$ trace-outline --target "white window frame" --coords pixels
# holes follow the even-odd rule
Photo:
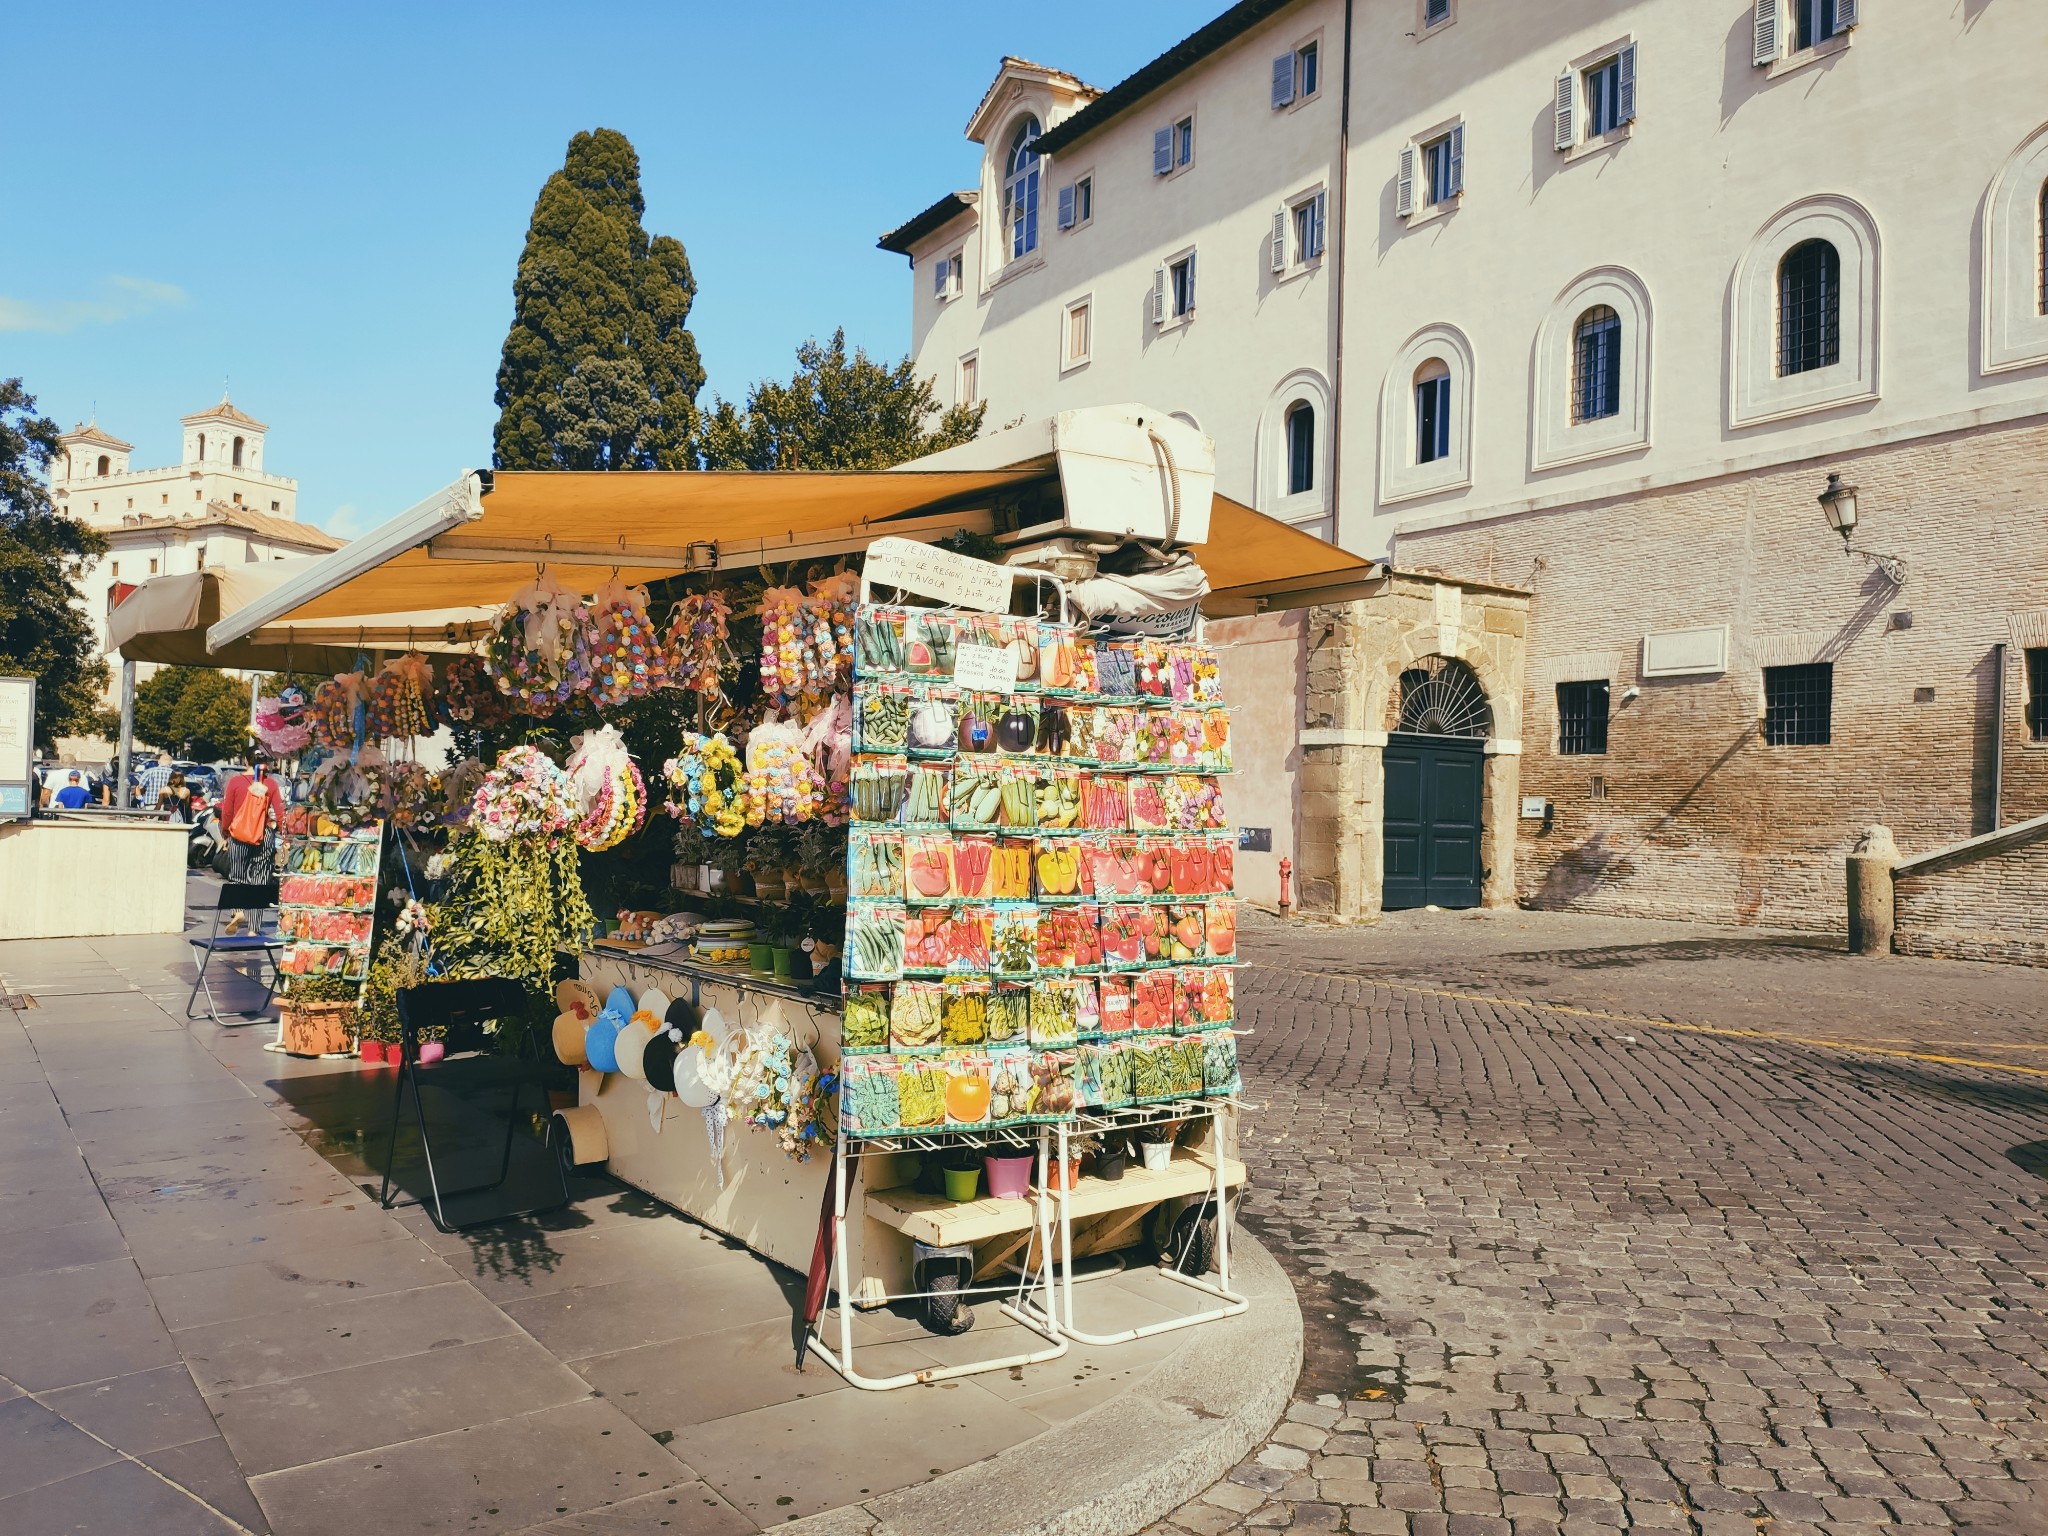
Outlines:
[[[1152,318],[1155,329],[1162,332],[1184,327],[1192,322],[1199,306],[1199,264],[1196,260],[1198,248],[1192,244],[1180,248],[1164,258],[1155,269]],[[1196,262],[1192,270],[1194,298],[1188,309],[1180,313],[1174,311],[1175,298],[1173,277],[1174,269],[1184,262]]]
[[[1328,201],[1326,185],[1319,183],[1289,196],[1275,212],[1273,229],[1268,241],[1267,265],[1276,282],[1287,282],[1320,269],[1328,252]],[[1313,255],[1304,254],[1297,221],[1304,209],[1320,209],[1322,244]]]
[[[1165,125],[1154,130],[1153,145],[1153,180],[1169,181],[1192,170],[1198,156],[1199,132],[1196,108],[1189,106],[1184,109],[1176,109],[1169,113]],[[1180,131],[1183,125],[1188,127],[1188,159],[1184,162],[1179,161]],[[1167,153],[1165,169],[1159,168],[1160,135],[1164,136]]]
[[[1093,168],[1091,166],[1078,172],[1060,189],[1056,199],[1055,212],[1056,227],[1062,233],[1071,234],[1091,226],[1093,214]],[[1069,201],[1073,209],[1072,222],[1062,222],[1062,216]],[[1085,215],[1081,209],[1083,187],[1087,189],[1087,209]]]
[[[1269,100],[1277,84],[1283,59],[1292,73],[1288,100],[1270,105],[1274,113],[1286,113],[1295,111],[1322,98],[1322,85],[1328,62],[1324,55],[1322,28],[1298,38],[1286,54],[1275,57],[1270,67],[1269,84]],[[1303,90],[1303,54],[1314,48],[1317,62],[1317,79],[1314,90]]]
[[[1092,359],[1092,346],[1095,318],[1093,295],[1091,291],[1068,301],[1061,307],[1058,346],[1060,372],[1064,375],[1086,367]],[[1071,329],[1074,312],[1082,309],[1086,309],[1086,346],[1079,354],[1074,353],[1071,348]]]
[[[1379,502],[1385,505],[1471,488],[1475,421],[1474,358],[1471,346],[1461,329],[1444,322],[1419,329],[1400,349],[1388,371],[1382,392]],[[1448,455],[1428,463],[1416,463],[1415,379],[1424,364],[1439,360],[1449,372],[1452,413]]]
[[[1326,379],[1317,370],[1304,368],[1288,373],[1273,389],[1262,412],[1255,450],[1255,507],[1266,514],[1300,526],[1328,518],[1331,508],[1329,497],[1330,390]],[[1296,402],[1306,402],[1315,412],[1316,434],[1312,489],[1303,493],[1288,493],[1290,459],[1287,426],[1288,412]]]
[[[1983,279],[1981,287],[1981,373],[1988,375],[2048,364],[2048,314],[2042,313],[2042,192],[2048,177],[2048,125],[2043,125],[2021,142],[1998,173],[1985,200],[1982,227]]]
[[[1412,36],[1419,43],[1440,34],[1457,22],[1458,0],[1448,0],[1444,16],[1432,23],[1428,17],[1430,0],[1415,0],[1414,26]]]
[[[1770,219],[1752,240],[1737,269],[1730,312],[1728,423],[1733,428],[1751,427],[1880,398],[1877,346],[1880,306],[1879,238],[1875,222],[1865,208],[1844,196],[1825,194],[1797,202]],[[1778,278],[1780,263],[1793,247],[1816,238],[1833,244],[1841,261],[1840,360],[1835,364],[1786,376],[1778,374]]]
[[[1637,275],[1619,266],[1604,266],[1580,275],[1560,293],[1547,312],[1537,339],[1531,465],[1536,471],[1555,469],[1642,450],[1650,445],[1652,313],[1648,289]],[[1578,320],[1589,310],[1603,305],[1615,311],[1621,322],[1619,411],[1615,416],[1575,423],[1572,409],[1576,378],[1576,337]]]
[[[1396,212],[1412,229],[1446,216],[1461,206],[1465,190],[1463,174],[1465,119],[1460,115],[1439,122],[1413,135],[1402,148],[1396,183]],[[1440,201],[1423,201],[1428,185],[1427,150],[1441,142],[1448,144],[1455,136],[1458,167],[1456,190]],[[1404,184],[1408,190],[1405,205],[1402,191]]]
[[[956,363],[955,382],[955,403],[964,406],[970,406],[981,402],[978,360],[978,348],[961,355]],[[973,381],[971,394],[969,388],[969,379]]]
[[[1639,56],[1634,35],[1625,35],[1573,59],[1562,69],[1554,84],[1553,116],[1554,146],[1569,164],[1624,143],[1631,136],[1635,114],[1633,101],[1628,114],[1616,127],[1596,137],[1588,134],[1591,104],[1586,87],[1586,75],[1611,63],[1620,64],[1625,77],[1625,88],[1632,98],[1636,92],[1636,74]]]
[[[1797,34],[1796,17],[1788,8],[1788,0],[1755,0],[1752,22],[1753,64],[1766,71],[1766,80],[1774,80],[1805,69],[1850,47],[1860,24],[1860,0],[1836,0],[1838,17],[1836,34],[1803,49],[1792,46]],[[1849,15],[1846,21],[1841,19],[1844,10]]]

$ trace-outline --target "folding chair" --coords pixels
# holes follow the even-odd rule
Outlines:
[[[193,1006],[203,990],[209,1006],[204,1016],[217,1024],[225,1023],[208,978],[208,966],[217,955],[234,973],[252,981],[262,978],[234,969],[234,957],[253,955],[268,965],[265,996],[259,1007],[237,1014],[246,1024],[266,1014],[282,978],[278,960],[285,943],[274,930],[264,931],[264,915],[278,903],[279,885],[275,881],[265,884],[226,882],[219,892],[209,935],[188,940],[197,953],[197,973],[185,1014],[188,1020],[198,1017]],[[224,934],[220,931],[223,914],[240,910],[248,916],[250,925],[247,933]]]
[[[487,1182],[445,1191],[439,1186],[421,1091],[422,1072],[443,1072],[459,1055],[471,1059],[490,1053],[491,1045],[483,1024],[523,1012],[527,1001],[522,985],[507,978],[431,982],[396,991],[396,1005],[401,1027],[402,1060],[395,1088],[391,1138],[378,1199],[385,1210],[421,1205],[440,1232],[449,1233],[560,1209],[572,1200],[563,1159],[550,1156],[560,1187],[560,1198],[546,1204],[498,1213],[454,1224],[445,1215],[444,1199],[497,1189],[507,1181],[521,1092],[528,1075],[536,1078],[545,1104],[544,1066],[529,1035],[522,1040],[520,1055],[513,1063],[515,1074],[498,1176]],[[417,1126],[431,1193],[431,1203],[425,1198],[394,1199],[392,1179],[406,1086],[411,1087]],[[422,1034],[437,1027],[445,1030],[446,1054],[441,1063],[423,1067],[418,1058]]]

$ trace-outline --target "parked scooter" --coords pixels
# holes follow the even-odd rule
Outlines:
[[[217,808],[209,808],[191,823],[188,844],[188,869],[210,869],[221,878],[226,879],[228,865],[226,843]]]

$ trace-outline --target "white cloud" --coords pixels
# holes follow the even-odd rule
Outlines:
[[[323,522],[325,531],[346,539],[352,539],[367,529],[360,525],[368,521],[354,503],[343,503],[332,511]]]
[[[181,287],[152,280],[118,275],[102,281],[96,298],[40,303],[0,295],[0,332],[67,332],[86,325],[113,324],[161,309],[184,307],[190,298]]]

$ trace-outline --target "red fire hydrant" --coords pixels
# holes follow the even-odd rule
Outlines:
[[[1292,905],[1289,893],[1289,884],[1292,871],[1292,863],[1289,857],[1283,856],[1279,862],[1279,898],[1278,905],[1280,914],[1284,917],[1290,913]]]

